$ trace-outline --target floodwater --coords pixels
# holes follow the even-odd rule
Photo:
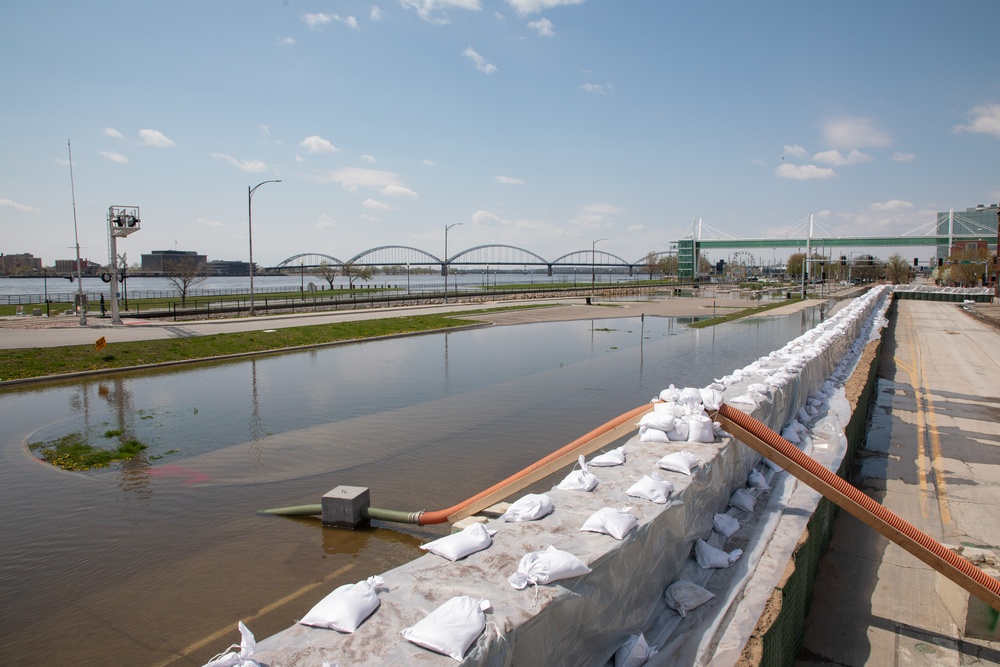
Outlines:
[[[666,385],[703,386],[777,348],[819,322],[818,307],[788,317],[750,319],[697,331],[672,318],[634,318],[532,324],[440,333],[190,367],[182,370],[123,374],[0,392],[0,516],[3,528],[0,556],[0,665],[201,665],[238,638],[236,623],[242,619],[260,639],[289,626],[331,589],[384,571],[422,555],[417,546],[447,529],[381,524],[369,530],[324,529],[317,520],[255,515],[255,509],[318,502],[323,493],[341,484],[369,487],[373,506],[407,511],[448,507],[495,483],[610,419],[655,397]],[[61,471],[32,458],[26,445],[80,432],[98,445],[117,441],[104,433],[118,430],[149,445],[141,456],[115,468],[79,473]]]

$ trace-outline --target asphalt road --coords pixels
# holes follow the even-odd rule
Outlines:
[[[851,483],[934,538],[950,545],[973,545],[994,552],[1000,542],[1000,333],[990,322],[975,318],[956,304],[902,299],[882,351],[877,400],[866,445],[859,453]],[[821,563],[799,665],[1000,665],[1000,643],[966,637],[935,591],[935,573],[923,563],[842,511],[836,523],[829,551]]]

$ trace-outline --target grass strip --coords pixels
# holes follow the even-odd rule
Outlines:
[[[723,315],[699,320],[690,324],[689,327],[694,328],[704,328],[747,317],[751,317],[758,314],[789,304],[795,303],[801,299],[792,299],[783,301],[771,303],[764,305],[739,310]]]
[[[125,367],[199,359],[242,353],[271,351],[294,347],[363,339],[389,335],[440,330],[480,323],[472,320],[457,319],[446,314],[428,314],[286,328],[269,331],[255,331],[192,337],[116,343],[112,342],[99,352],[94,345],[84,345],[0,350],[0,380],[25,379],[85,371],[112,370]]]

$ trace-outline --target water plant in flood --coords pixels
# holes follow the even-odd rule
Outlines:
[[[109,467],[112,463],[129,460],[148,447],[136,439],[130,439],[122,443],[115,449],[96,448],[88,442],[80,432],[74,432],[54,439],[33,444],[29,447],[39,458],[48,463],[70,471],[83,471],[95,468]]]

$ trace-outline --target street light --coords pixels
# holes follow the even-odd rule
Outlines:
[[[448,295],[448,283],[447,279],[448,275],[448,231],[453,227],[465,224],[460,222],[445,226],[443,270],[444,278],[444,303],[447,303]]]
[[[108,221],[110,260],[109,264],[111,279],[110,283],[111,301],[111,324],[122,324],[119,313],[118,293],[119,271],[116,239],[126,237],[140,229],[139,208],[134,206],[110,206],[108,212]]]
[[[595,296],[595,247],[597,242],[605,241],[609,239],[606,238],[603,238],[592,241],[592,298]]]
[[[251,188],[248,185],[248,221],[249,243],[249,260],[250,290],[250,303],[249,314],[252,318],[255,314],[254,305],[254,284],[253,280],[254,274],[252,231],[252,197],[255,190],[266,183],[281,183],[280,179],[269,180],[259,183]]]

